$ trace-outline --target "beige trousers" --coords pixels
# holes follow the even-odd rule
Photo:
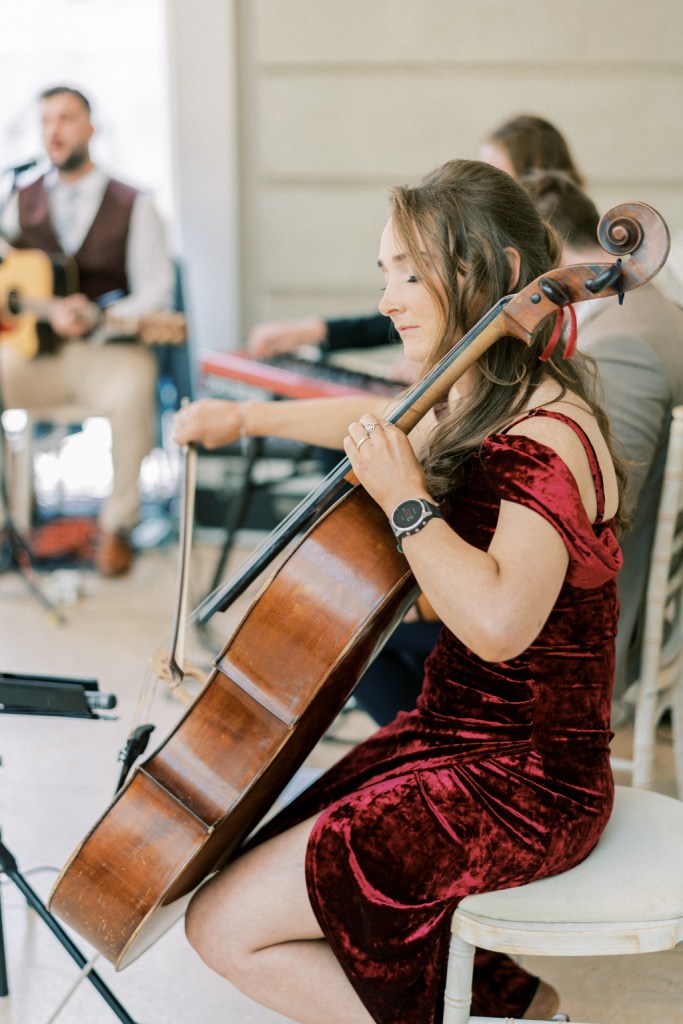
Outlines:
[[[136,343],[116,343],[92,345],[82,341],[73,341],[65,344],[58,354],[41,356],[30,360],[24,359],[7,344],[0,344],[0,384],[5,408],[24,408],[36,419],[39,415],[48,421],[51,409],[75,406],[81,414],[102,416],[110,420],[112,435],[113,489],[103,505],[99,525],[106,531],[128,531],[135,525],[139,516],[138,478],[142,460],[152,447],[155,403],[156,363],[152,350]]]

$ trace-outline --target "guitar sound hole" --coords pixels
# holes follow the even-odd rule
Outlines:
[[[15,291],[11,291],[8,295],[7,304],[7,308],[12,315],[18,315],[21,311],[21,305],[19,293]]]

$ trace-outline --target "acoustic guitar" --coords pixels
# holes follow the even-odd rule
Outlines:
[[[78,291],[78,274],[75,262],[71,258],[55,256],[33,249],[10,249],[0,264],[0,342],[10,344],[24,357],[28,359],[55,349],[64,340],[57,337],[48,324],[56,299]],[[106,337],[115,338],[136,336],[145,344],[180,344],[186,342],[186,320],[182,314],[169,311],[156,312],[140,317],[121,317],[104,309],[102,324]]]

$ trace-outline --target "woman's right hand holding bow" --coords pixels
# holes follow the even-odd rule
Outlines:
[[[220,399],[202,398],[183,407],[176,414],[174,421],[173,439],[179,446],[195,442],[201,443],[206,449],[213,449],[233,444],[240,436],[241,429],[245,429],[243,423],[244,403]]]

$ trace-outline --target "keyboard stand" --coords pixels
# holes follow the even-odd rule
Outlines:
[[[273,457],[268,449],[268,438],[248,438],[248,446],[243,458],[241,477],[232,499],[228,505],[224,525],[225,535],[216,565],[209,592],[210,595],[224,582],[223,577],[224,571],[235,542],[237,532],[248,525],[248,517],[253,497],[260,492],[275,488],[280,484],[297,476],[301,462],[310,457],[315,450],[309,446],[301,445],[299,451],[286,456],[294,468],[284,477],[279,477],[274,480],[266,479],[260,481],[256,479],[256,471],[260,459]]]
[[[244,456],[244,466],[242,472],[242,478],[234,501],[229,503],[225,525],[225,536],[210,586],[209,593],[213,593],[222,582],[223,573],[234,544],[236,533],[245,525],[248,508],[254,494],[262,485],[255,483],[254,476],[255,466],[263,451],[263,438],[251,438],[248,443],[248,448]]]

